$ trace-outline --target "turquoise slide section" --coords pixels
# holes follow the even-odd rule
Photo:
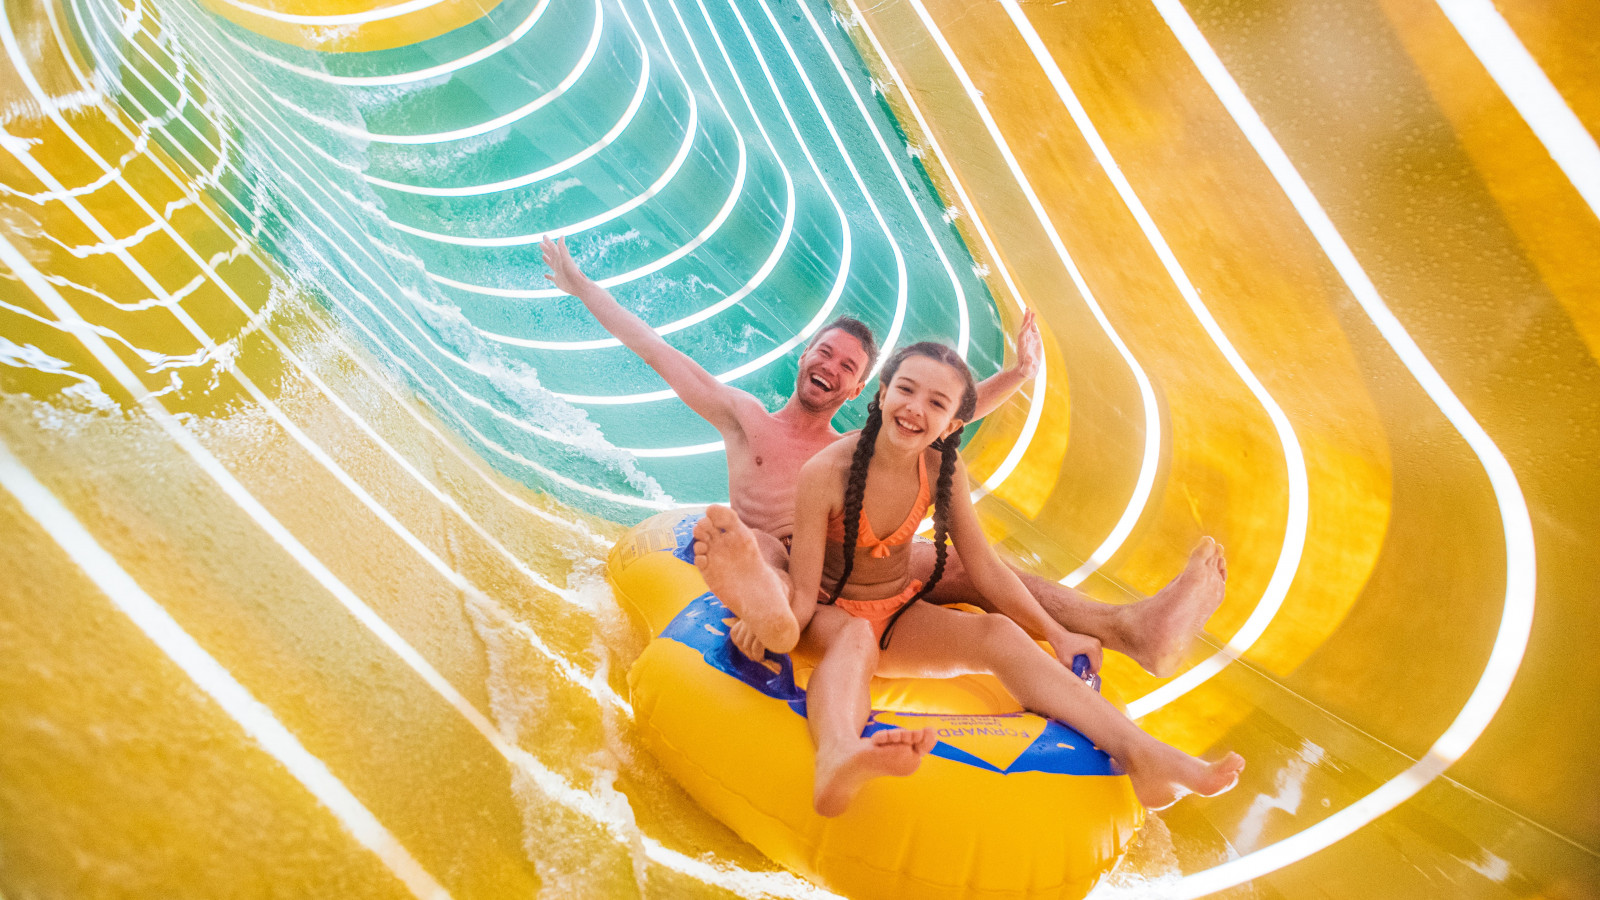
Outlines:
[[[544,278],[538,240],[568,234],[576,260],[622,302],[713,373],[776,408],[792,389],[798,351],[822,324],[843,313],[860,317],[890,346],[922,339],[948,340],[966,353],[981,378],[997,369],[1004,352],[994,300],[847,37],[831,23],[817,31],[793,10],[771,19],[761,10],[676,0],[619,3],[510,0],[471,25],[418,44],[371,53],[321,54],[292,48],[179,4],[165,18],[183,55],[163,56],[116,40],[115,21],[101,0],[79,0],[75,8],[99,66],[126,70],[140,114],[190,115],[174,92],[220,108],[232,159],[226,175],[250,209],[234,209],[300,282],[320,294],[431,407],[504,473],[613,520],[631,521],[670,504],[724,500],[727,480],[717,433],[662,388],[659,378]],[[854,427],[864,414],[859,401],[841,413],[840,428]]]

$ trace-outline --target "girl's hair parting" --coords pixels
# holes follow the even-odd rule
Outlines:
[[[831,605],[838,599],[853,570],[868,468],[883,421],[881,406],[876,394],[869,403],[867,419],[860,432],[853,456],[845,493],[843,516],[844,540],[844,567],[831,594],[824,602]],[[934,442],[931,447],[940,451],[941,459],[934,500],[934,538],[936,549],[935,566],[920,590],[890,618],[880,639],[880,648],[887,649],[892,630],[899,617],[918,600],[931,593],[942,577],[948,556],[948,506],[964,424],[948,436]],[[944,363],[964,378],[964,390],[954,418],[969,422],[976,409],[977,389],[970,368],[952,348],[938,342],[921,342],[903,348],[888,359],[879,375],[880,386],[889,386],[901,364],[911,356],[922,356]]]

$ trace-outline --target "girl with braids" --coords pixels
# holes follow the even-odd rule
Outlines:
[[[1245,763],[1236,753],[1210,764],[1151,738],[1069,670],[1074,654],[1088,652],[1098,668],[1098,643],[1065,630],[1050,617],[988,544],[971,504],[967,475],[957,452],[962,429],[973,413],[977,395],[970,371],[954,350],[937,343],[916,343],[886,361],[864,428],[821,451],[802,468],[789,570],[801,648],[820,659],[808,686],[808,723],[817,747],[814,805],[823,816],[842,814],[863,784],[880,775],[909,775],[938,741],[933,731],[884,730],[862,738],[869,713],[868,681],[875,674],[929,677],[992,671],[1025,707],[1072,725],[1112,756],[1131,778],[1137,796],[1147,807],[1163,808],[1189,792],[1210,796],[1232,787]],[[942,578],[951,539],[975,585],[1003,615],[973,615],[922,601]],[[937,561],[925,584],[909,578],[909,544],[932,502]],[[1045,638],[1061,662],[1038,646],[1024,628]],[[928,470],[938,472],[930,492]]]

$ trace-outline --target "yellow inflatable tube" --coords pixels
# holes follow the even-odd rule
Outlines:
[[[699,804],[772,859],[822,886],[851,897],[979,898],[1082,897],[1115,865],[1141,823],[1143,813],[1126,778],[1111,773],[1109,760],[1076,731],[1020,709],[993,678],[974,676],[941,680],[874,679],[871,731],[889,727],[936,727],[941,742],[913,777],[880,779],[866,786],[846,814],[829,820],[812,811],[813,746],[803,717],[806,668],[796,673],[789,659],[771,653],[764,665],[748,660],[726,639],[728,610],[708,592],[686,549],[697,513],[671,512],[636,525],[614,548],[607,563],[608,580],[634,623],[653,638],[628,674],[637,725],[649,750]]]

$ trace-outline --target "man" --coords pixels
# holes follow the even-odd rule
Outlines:
[[[562,240],[542,242],[551,283],[581,300],[604,328],[653,368],[688,407],[714,426],[723,438],[729,472],[730,507],[713,504],[696,530],[698,563],[710,587],[739,619],[733,634],[742,651],[758,659],[764,646],[785,653],[797,643],[800,634],[788,602],[787,543],[791,534],[800,469],[815,454],[842,436],[830,424],[838,409],[862,392],[879,350],[870,329],[853,318],[841,317],[818,331],[802,354],[794,393],[782,408],[770,413],[753,395],[722,383],[627,310],[579,269]],[[1172,675],[1195,635],[1221,602],[1226,571],[1221,547],[1207,537],[1194,550],[1184,571],[1152,598],[1129,605],[1101,604],[1070,588],[1017,569],[1018,577],[1052,617],[1076,637],[1072,652],[1087,654],[1098,671],[1102,646],[1127,654],[1153,675]],[[1041,341],[1031,310],[1025,317],[1017,339],[1018,363],[979,384],[976,420],[994,409],[1037,371]],[[952,550],[942,579],[930,599],[939,603],[965,602],[988,609],[989,604],[973,587]],[[925,580],[935,563],[932,544],[914,543],[911,577]]]

